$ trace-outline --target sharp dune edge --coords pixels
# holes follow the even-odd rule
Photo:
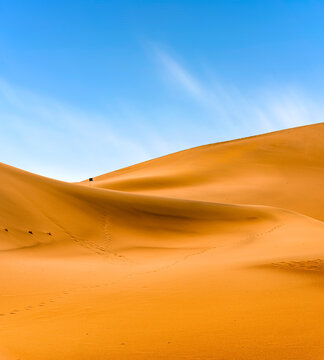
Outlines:
[[[66,183],[32,174],[0,163],[0,359],[38,360],[65,359],[324,359],[324,325],[321,319],[324,314],[324,141],[324,123],[242,139],[199,147],[169,155],[94,178],[93,182]]]

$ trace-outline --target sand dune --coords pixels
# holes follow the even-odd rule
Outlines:
[[[324,355],[324,325],[320,320],[324,312],[323,274],[324,270],[324,194],[323,190],[324,168],[324,123],[223,143],[203,146],[156,159],[76,184],[62,182],[32,174],[4,164],[0,164],[0,359],[43,360],[60,359],[322,359]]]
[[[324,220],[323,204],[324,200],[323,184],[324,172],[324,143],[323,139],[324,129],[324,122],[314,125],[290,129],[222,143],[207,145],[179,152],[96,177],[91,186],[103,188],[180,198],[229,203],[260,205],[266,205],[285,208]],[[84,181],[83,185],[89,185],[89,181]]]

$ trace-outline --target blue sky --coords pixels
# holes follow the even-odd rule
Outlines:
[[[36,1],[0,0],[0,161],[43,175],[69,181],[76,181],[179,150],[191,147],[280,129],[323,121],[324,107],[324,1],[203,1],[92,1],[74,0]]]

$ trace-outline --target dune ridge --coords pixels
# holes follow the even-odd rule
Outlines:
[[[324,312],[322,279],[324,258],[324,194],[323,190],[324,168],[324,124],[322,123],[222,143],[207,145],[168,155],[78,183],[67,183],[37,175],[0,163],[1,184],[0,189],[0,354],[4,359],[49,360],[61,358],[72,359],[320,359],[324,356],[323,325],[318,320]]]

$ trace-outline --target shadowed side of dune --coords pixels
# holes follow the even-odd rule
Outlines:
[[[203,246],[203,238],[212,236],[214,239],[221,235],[237,233],[243,233],[249,229],[267,226],[277,221],[279,212],[268,208],[219,204],[142,195],[88,188],[82,186],[64,183],[34,175],[2,164],[1,169],[2,185],[0,190],[2,198],[1,207],[1,250],[6,250],[33,247],[41,245],[79,245],[86,249],[114,251],[130,247],[178,247]]]
[[[321,224],[304,216],[281,209],[271,207],[223,204],[200,201],[178,199],[85,187],[75,184],[64,183],[25,172],[2,164],[1,171],[3,182],[0,192],[4,193],[1,209],[0,248],[2,252],[25,250],[42,249],[52,256],[70,256],[86,254],[113,255],[134,249],[169,250],[163,254],[172,255],[172,250],[183,250],[225,248],[244,249],[252,254],[252,260],[256,256],[275,258],[281,255],[308,252],[312,245],[319,252],[322,248],[315,235],[315,240],[305,244],[304,240],[307,233]],[[276,230],[276,236],[263,245],[262,238]],[[288,230],[287,235],[280,235],[282,226]]]

